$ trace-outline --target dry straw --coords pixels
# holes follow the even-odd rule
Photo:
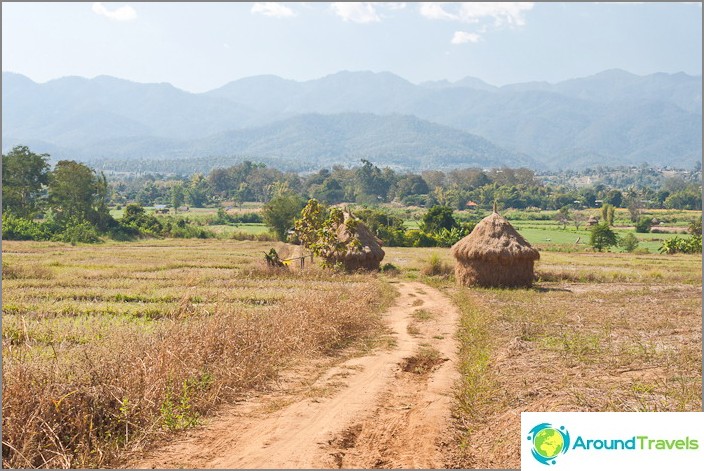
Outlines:
[[[349,231],[346,223],[353,217],[350,212],[344,212],[344,223],[339,225],[336,231],[337,239],[348,247],[347,251],[340,256],[333,263],[341,262],[347,271],[352,271],[360,269],[369,270],[378,270],[381,262],[385,256],[385,252],[381,247],[382,241],[375,236],[361,221],[357,221],[353,233]],[[355,237],[360,243],[358,247],[351,243]]]
[[[534,277],[534,261],[540,258],[539,252],[530,245],[511,225],[508,221],[495,211],[491,215],[480,221],[471,233],[452,246],[451,250],[453,255],[457,260],[455,271],[457,282],[467,286],[504,287],[531,287]]]

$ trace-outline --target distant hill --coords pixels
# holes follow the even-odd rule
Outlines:
[[[516,166],[542,167],[529,157],[507,151],[478,136],[409,116],[396,115],[380,116],[372,114],[345,113],[332,115],[305,114],[259,127],[224,132],[200,139],[184,140],[157,138],[111,139],[76,148],[57,148],[52,155],[58,158],[74,157],[96,164],[105,160],[138,160],[201,159],[208,157],[240,157],[240,159],[261,160],[271,163],[282,162],[282,167],[293,170],[309,170],[332,165],[358,161],[363,158],[391,167],[420,169],[439,168],[455,168],[459,166]]]
[[[579,168],[604,162],[613,165],[647,163],[683,167],[701,160],[702,129],[701,78],[680,73],[639,76],[620,70],[609,70],[595,75],[556,83],[534,82],[496,87],[470,76],[456,82],[440,81],[415,85],[393,74],[345,71],[302,83],[270,75],[243,78],[206,93],[192,94],[166,84],[141,84],[105,76],[88,79],[69,76],[39,85],[22,75],[3,72],[3,152],[16,143],[24,143],[39,151],[82,159],[164,159],[229,156],[242,153],[255,158],[329,162],[364,156],[379,164],[410,168],[444,166],[523,164],[539,168]]]

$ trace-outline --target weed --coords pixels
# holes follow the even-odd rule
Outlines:
[[[430,256],[426,264],[421,271],[423,275],[430,276],[444,276],[446,277],[453,273],[452,267],[448,264],[442,261],[440,257],[436,253],[430,254]]]
[[[426,321],[431,319],[435,316],[434,315],[433,313],[425,309],[416,309],[412,314],[412,316],[415,320],[420,321]]]

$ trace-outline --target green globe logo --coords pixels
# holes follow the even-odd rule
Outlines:
[[[546,465],[555,464],[556,462],[555,458],[560,454],[566,453],[569,448],[570,439],[569,435],[564,426],[557,428],[552,427],[550,423],[542,423],[531,429],[527,440],[532,440],[532,454],[535,459],[541,463]]]

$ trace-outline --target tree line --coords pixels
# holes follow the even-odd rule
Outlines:
[[[352,203],[370,205],[393,202],[406,206],[430,207],[441,205],[461,210],[470,205],[489,210],[496,200],[500,209],[518,209],[535,208],[546,210],[598,208],[607,203],[622,208],[684,209],[702,210],[701,183],[674,178],[658,189],[648,186],[630,186],[625,189],[618,189],[601,184],[578,187],[573,185],[545,183],[538,178],[532,170],[524,168],[502,168],[487,170],[476,168],[457,169],[446,172],[434,170],[401,173],[387,167],[382,169],[363,158],[361,165],[351,168],[335,166],[307,175],[281,171],[263,164],[246,161],[230,167],[213,169],[208,175],[197,173],[187,178],[169,178],[158,175],[131,176],[115,178],[111,183],[114,192],[113,202],[118,204],[135,201],[145,206],[165,204],[177,207],[184,205],[200,207],[230,202],[235,205],[247,202],[267,202],[273,197],[275,185],[285,183],[291,191],[306,199],[315,199],[326,204]]]
[[[109,214],[113,191],[104,174],[100,173],[81,163],[67,160],[58,161],[52,170],[48,164],[49,154],[35,154],[27,146],[17,146],[2,156],[2,235],[5,240],[48,240],[74,243],[79,242],[97,242],[102,235],[117,239],[127,239],[145,234],[178,237],[204,236],[201,229],[189,227],[186,220],[175,220],[162,223],[153,216],[144,214],[142,206],[134,204],[125,211],[125,216],[119,222]]]
[[[327,206],[352,202],[366,208],[358,211],[360,218],[389,245],[410,246],[447,246],[470,232],[477,218],[460,221],[453,216],[453,210],[476,208],[475,215],[491,208],[496,201],[500,210],[533,208],[558,211],[557,215],[566,225],[573,209],[627,207],[635,224],[647,225],[641,214],[645,208],[701,209],[701,184],[686,182],[660,189],[632,187],[624,191],[601,185],[581,187],[543,183],[530,168],[505,168],[485,170],[477,168],[458,169],[446,172],[431,170],[401,173],[387,167],[382,169],[364,158],[356,168],[337,166],[306,175],[280,171],[260,163],[246,161],[230,167],[213,169],[208,175],[197,173],[187,178],[161,178],[154,176],[107,178],[84,164],[63,159],[50,169],[48,154],[35,154],[27,146],[15,146],[3,159],[2,183],[3,237],[7,239],[53,240],[71,242],[91,242],[103,235],[117,239],[126,239],[142,235],[180,237],[207,237],[213,235],[205,229],[194,226],[185,218],[176,216],[156,217],[144,211],[143,207],[164,204],[176,209],[186,205],[197,207],[219,207],[254,202],[265,203],[263,217],[280,240],[284,240],[294,218],[311,198]],[[382,203],[425,207],[427,211],[417,230],[404,228],[403,220],[377,208]],[[124,215],[119,221],[110,216],[109,208],[124,206]],[[223,220],[231,217],[222,209],[217,216]]]

